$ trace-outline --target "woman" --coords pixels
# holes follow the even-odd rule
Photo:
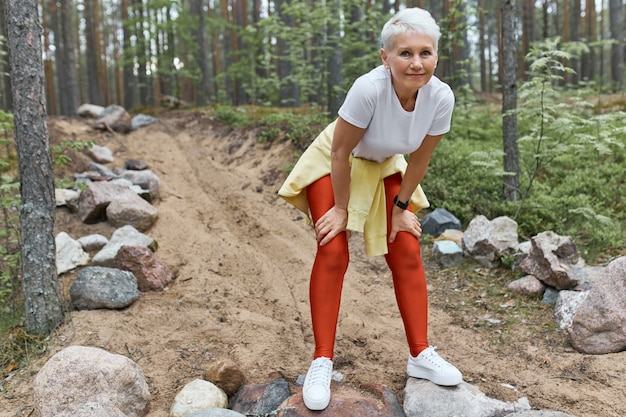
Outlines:
[[[449,131],[455,98],[449,86],[434,76],[440,30],[430,13],[418,8],[408,8],[399,12],[385,24],[381,33],[382,43],[381,55],[382,65],[359,77],[349,91],[336,121],[330,124],[306,150],[279,191],[280,195],[310,216],[314,225],[318,248],[310,279],[310,302],[315,345],[314,359],[307,373],[303,387],[303,400],[310,410],[322,410],[329,405],[333,354],[343,280],[349,261],[348,237],[351,231],[364,232],[367,256],[384,255],[392,273],[395,293],[409,346],[408,376],[427,379],[439,385],[452,386],[463,382],[459,370],[441,358],[427,342],[427,293],[419,242],[421,227],[415,213],[429,204],[419,185],[425,174],[431,155],[445,133]]]

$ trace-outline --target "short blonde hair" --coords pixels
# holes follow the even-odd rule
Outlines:
[[[438,50],[438,42],[441,35],[440,28],[430,13],[423,9],[415,7],[416,8],[407,8],[398,12],[390,19],[385,24],[381,32],[382,48],[389,49],[393,47],[393,40],[396,35],[406,33],[415,33],[429,35],[433,40],[435,52]]]

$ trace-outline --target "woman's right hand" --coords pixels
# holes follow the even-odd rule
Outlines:
[[[347,209],[334,206],[324,214],[317,222],[314,226],[317,241],[320,246],[323,246],[331,241],[336,236],[340,233],[346,230],[348,214]]]

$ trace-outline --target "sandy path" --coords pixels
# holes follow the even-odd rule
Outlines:
[[[48,357],[69,344],[96,346],[131,357],[144,369],[153,397],[150,417],[166,417],[175,394],[188,382],[201,376],[211,361],[228,358],[238,363],[251,383],[268,382],[278,372],[292,382],[307,369],[313,347],[308,305],[308,276],[315,249],[312,231],[304,222],[300,213],[275,196],[284,175],[282,168],[293,161],[293,151],[286,141],[269,146],[257,143],[254,135],[213,127],[207,117],[180,112],[165,116],[162,122],[114,139],[98,139],[98,143],[116,150],[116,167],[129,157],[147,162],[162,181],[158,223],[147,233],[160,243],[155,256],[176,271],[176,279],[165,292],[145,294],[126,311],[73,311],[70,322],[55,334],[49,352],[33,362],[32,371],[16,376],[11,391],[0,396],[0,417],[27,415],[31,408],[30,380]],[[581,355],[547,340],[528,341],[528,330],[522,329],[506,343],[495,346],[490,331],[466,326],[440,307],[448,289],[438,278],[442,273],[428,263],[427,272],[433,303],[430,314],[430,337],[441,353],[463,371],[466,381],[479,386],[487,395],[511,402],[526,395],[533,407],[563,411],[579,416],[618,417],[626,416],[626,353],[597,356]],[[352,263],[346,277],[336,345],[336,369],[344,374],[348,384],[383,383],[401,397],[405,380],[406,343],[388,271],[382,258],[366,259],[358,236],[353,237]],[[60,213],[59,225],[76,238],[97,231],[109,235],[113,231],[105,225],[73,225],[66,213]],[[61,131],[87,134],[82,122],[64,122]],[[73,276],[61,276],[62,287],[68,289]]]

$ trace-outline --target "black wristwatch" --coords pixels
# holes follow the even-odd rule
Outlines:
[[[405,202],[403,202],[399,200],[397,194],[394,198],[394,203],[395,205],[403,210],[405,210],[409,207],[410,199]]]

